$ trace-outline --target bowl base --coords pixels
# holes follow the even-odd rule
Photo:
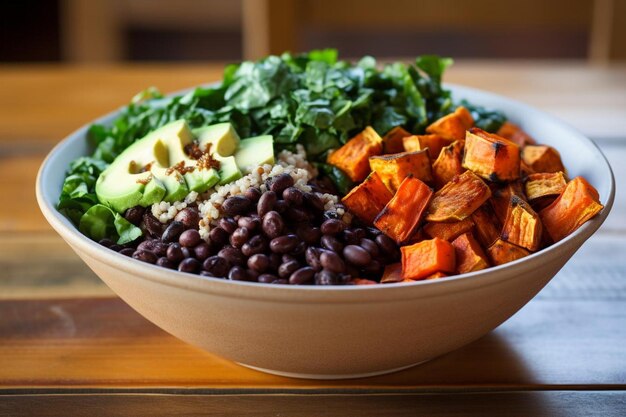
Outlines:
[[[301,379],[330,380],[349,379],[364,378],[388,374],[408,369],[422,364],[429,361],[430,359],[427,360],[408,365],[390,369],[356,374],[314,374],[296,373],[286,372],[262,368],[238,362],[236,363],[247,368],[266,373],[285,377]]]

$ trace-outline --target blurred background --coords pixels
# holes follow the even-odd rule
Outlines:
[[[175,0],[22,0],[2,2],[0,6],[0,62],[51,62],[94,63],[125,61],[228,61],[259,57],[267,54],[336,46],[344,58],[370,54],[380,57],[406,57],[424,53],[436,53],[460,58],[573,59],[599,63],[626,59],[626,0],[437,0]]]

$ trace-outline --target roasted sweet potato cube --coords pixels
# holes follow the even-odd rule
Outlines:
[[[465,140],[465,132],[474,125],[474,121],[469,111],[464,107],[460,105],[454,112],[443,117],[437,120],[427,127],[426,132],[436,134],[446,139],[457,140]]]
[[[367,224],[371,224],[375,218],[385,206],[393,196],[381,180],[377,173],[372,172],[362,183],[352,189],[342,200],[347,209]]]
[[[367,127],[344,145],[330,154],[327,159],[328,163],[337,167],[343,171],[352,181],[359,182],[364,180],[368,175],[370,171],[369,162],[369,157],[382,154],[382,139],[373,128]]]
[[[407,152],[371,157],[369,160],[371,170],[377,172],[381,179],[390,190],[390,191],[395,192],[406,177],[410,175],[425,182],[432,182],[432,170],[428,153],[425,150],[413,152]]]
[[[560,156],[557,150],[547,145],[530,145],[522,148],[522,159],[526,165],[527,165],[535,172],[541,173],[562,172],[566,172]]]
[[[557,195],[561,194],[567,184],[566,180],[562,172],[557,172],[553,173],[540,173],[530,174],[527,178],[525,184],[525,193],[529,201],[533,201],[541,197]]]
[[[382,278],[381,279],[381,283],[393,283],[402,282],[403,280],[401,272],[402,270],[402,265],[399,261],[398,263],[390,264],[385,266]]]
[[[454,178],[441,189],[436,192],[429,206],[426,220],[430,222],[447,222],[460,221],[468,217],[491,196],[491,192],[486,183],[479,177],[471,171],[467,171],[462,174]]]
[[[470,216],[461,221],[446,223],[427,223],[423,228],[425,233],[432,238],[437,237],[448,241],[452,241],[460,235],[469,231],[475,226]]]
[[[494,213],[489,203],[486,203],[472,213],[471,219],[474,223],[474,230],[478,239],[483,246],[484,247],[489,247],[500,237],[501,223]]]
[[[538,215],[527,202],[516,195],[511,196],[506,219],[503,225],[501,236],[502,240],[504,240],[534,252],[540,248],[543,227]]]
[[[526,199],[521,183],[517,182],[512,182],[504,185],[496,185],[491,187],[492,191],[492,195],[490,199],[490,203],[495,214],[502,224],[505,222],[509,207],[511,197],[515,195],[524,200]]]
[[[452,274],[455,272],[456,267],[455,250],[451,243],[435,237],[434,239],[422,241],[413,245],[401,247],[402,259],[402,277],[405,279],[411,279],[416,280],[423,279],[437,272],[442,272]]]
[[[462,165],[464,141],[456,141],[451,144],[443,148],[435,162],[432,164],[433,177],[436,189],[440,189],[442,187],[457,175],[459,175],[465,171]]]
[[[405,151],[403,143],[403,138],[406,137],[411,136],[411,133],[407,131],[400,126],[397,126],[384,135],[382,139],[383,143],[383,150],[385,154],[401,153]]]
[[[500,265],[520,259],[531,254],[528,250],[506,241],[498,239],[486,250],[493,265]]]
[[[464,158],[463,161],[463,167],[472,171],[483,178],[495,182],[512,181],[520,178],[520,150],[519,146],[505,138],[484,131],[478,128],[471,128],[466,134]]]
[[[457,273],[461,274],[481,270],[486,268],[490,265],[486,255],[480,245],[471,233],[464,233],[451,242],[455,249],[456,263]]]
[[[566,237],[596,215],[603,209],[603,205],[599,202],[599,195],[596,189],[592,186],[582,177],[576,177],[568,183],[564,190],[551,205],[540,211],[539,215],[544,225],[553,241],[557,242]]]
[[[449,275],[443,272],[439,271],[436,272],[423,279],[425,280],[433,280],[448,277]],[[409,280],[412,281],[414,280]]]
[[[423,219],[426,209],[433,195],[432,189],[420,180],[409,175],[402,183],[393,197],[382,210],[374,220],[374,225],[380,230],[398,243],[406,242],[415,233]]]
[[[430,157],[433,161],[437,159],[441,149],[451,144],[453,140],[444,138],[435,134],[430,134],[428,135],[414,135],[403,138],[403,144],[405,151],[409,152],[427,149]]]
[[[517,125],[511,122],[507,121],[500,128],[496,133],[497,135],[505,138],[515,143],[521,147],[528,145],[532,145],[537,144],[535,140]]]

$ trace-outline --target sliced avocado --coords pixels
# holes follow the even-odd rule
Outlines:
[[[222,156],[231,156],[235,151],[239,145],[240,139],[238,135],[230,123],[220,123],[214,125],[198,128],[193,130],[193,133],[197,138],[201,150],[206,151],[208,143],[212,144],[210,150],[211,154],[216,153]]]
[[[225,157],[214,155],[214,158],[218,160],[220,163],[219,175],[220,179],[219,185],[223,185],[235,181],[241,178],[243,175],[236,163],[234,156],[229,156]]]
[[[261,136],[253,137],[241,140],[238,148],[234,155],[237,166],[246,174],[251,172],[251,170],[261,165],[268,164],[274,164],[274,159],[273,138],[270,134]]]

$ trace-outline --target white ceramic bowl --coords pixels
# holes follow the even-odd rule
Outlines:
[[[614,178],[608,162],[593,142],[563,123],[531,107],[503,97],[469,88],[450,86],[456,99],[466,98],[474,103],[501,110],[538,140],[558,148],[571,177],[582,175],[598,190],[605,208],[600,214],[565,239],[542,251],[512,263],[469,274],[439,280],[372,286],[331,287],[266,285],[203,277],[169,270],[137,261],[104,248],[83,235],[55,209],[65,172],[71,160],[88,153],[86,126],[73,133],[52,150],[40,169],[37,181],[37,197],[41,210],[51,225],[100,278],[127,303],[146,318],[175,336],[207,351],[256,369],[285,376],[329,379],[358,377],[387,373],[415,365],[458,348],[484,335],[509,318],[541,290],[590,236],[600,227],[612,207],[614,196]],[[98,123],[109,123],[117,116],[118,111],[99,119]]]

